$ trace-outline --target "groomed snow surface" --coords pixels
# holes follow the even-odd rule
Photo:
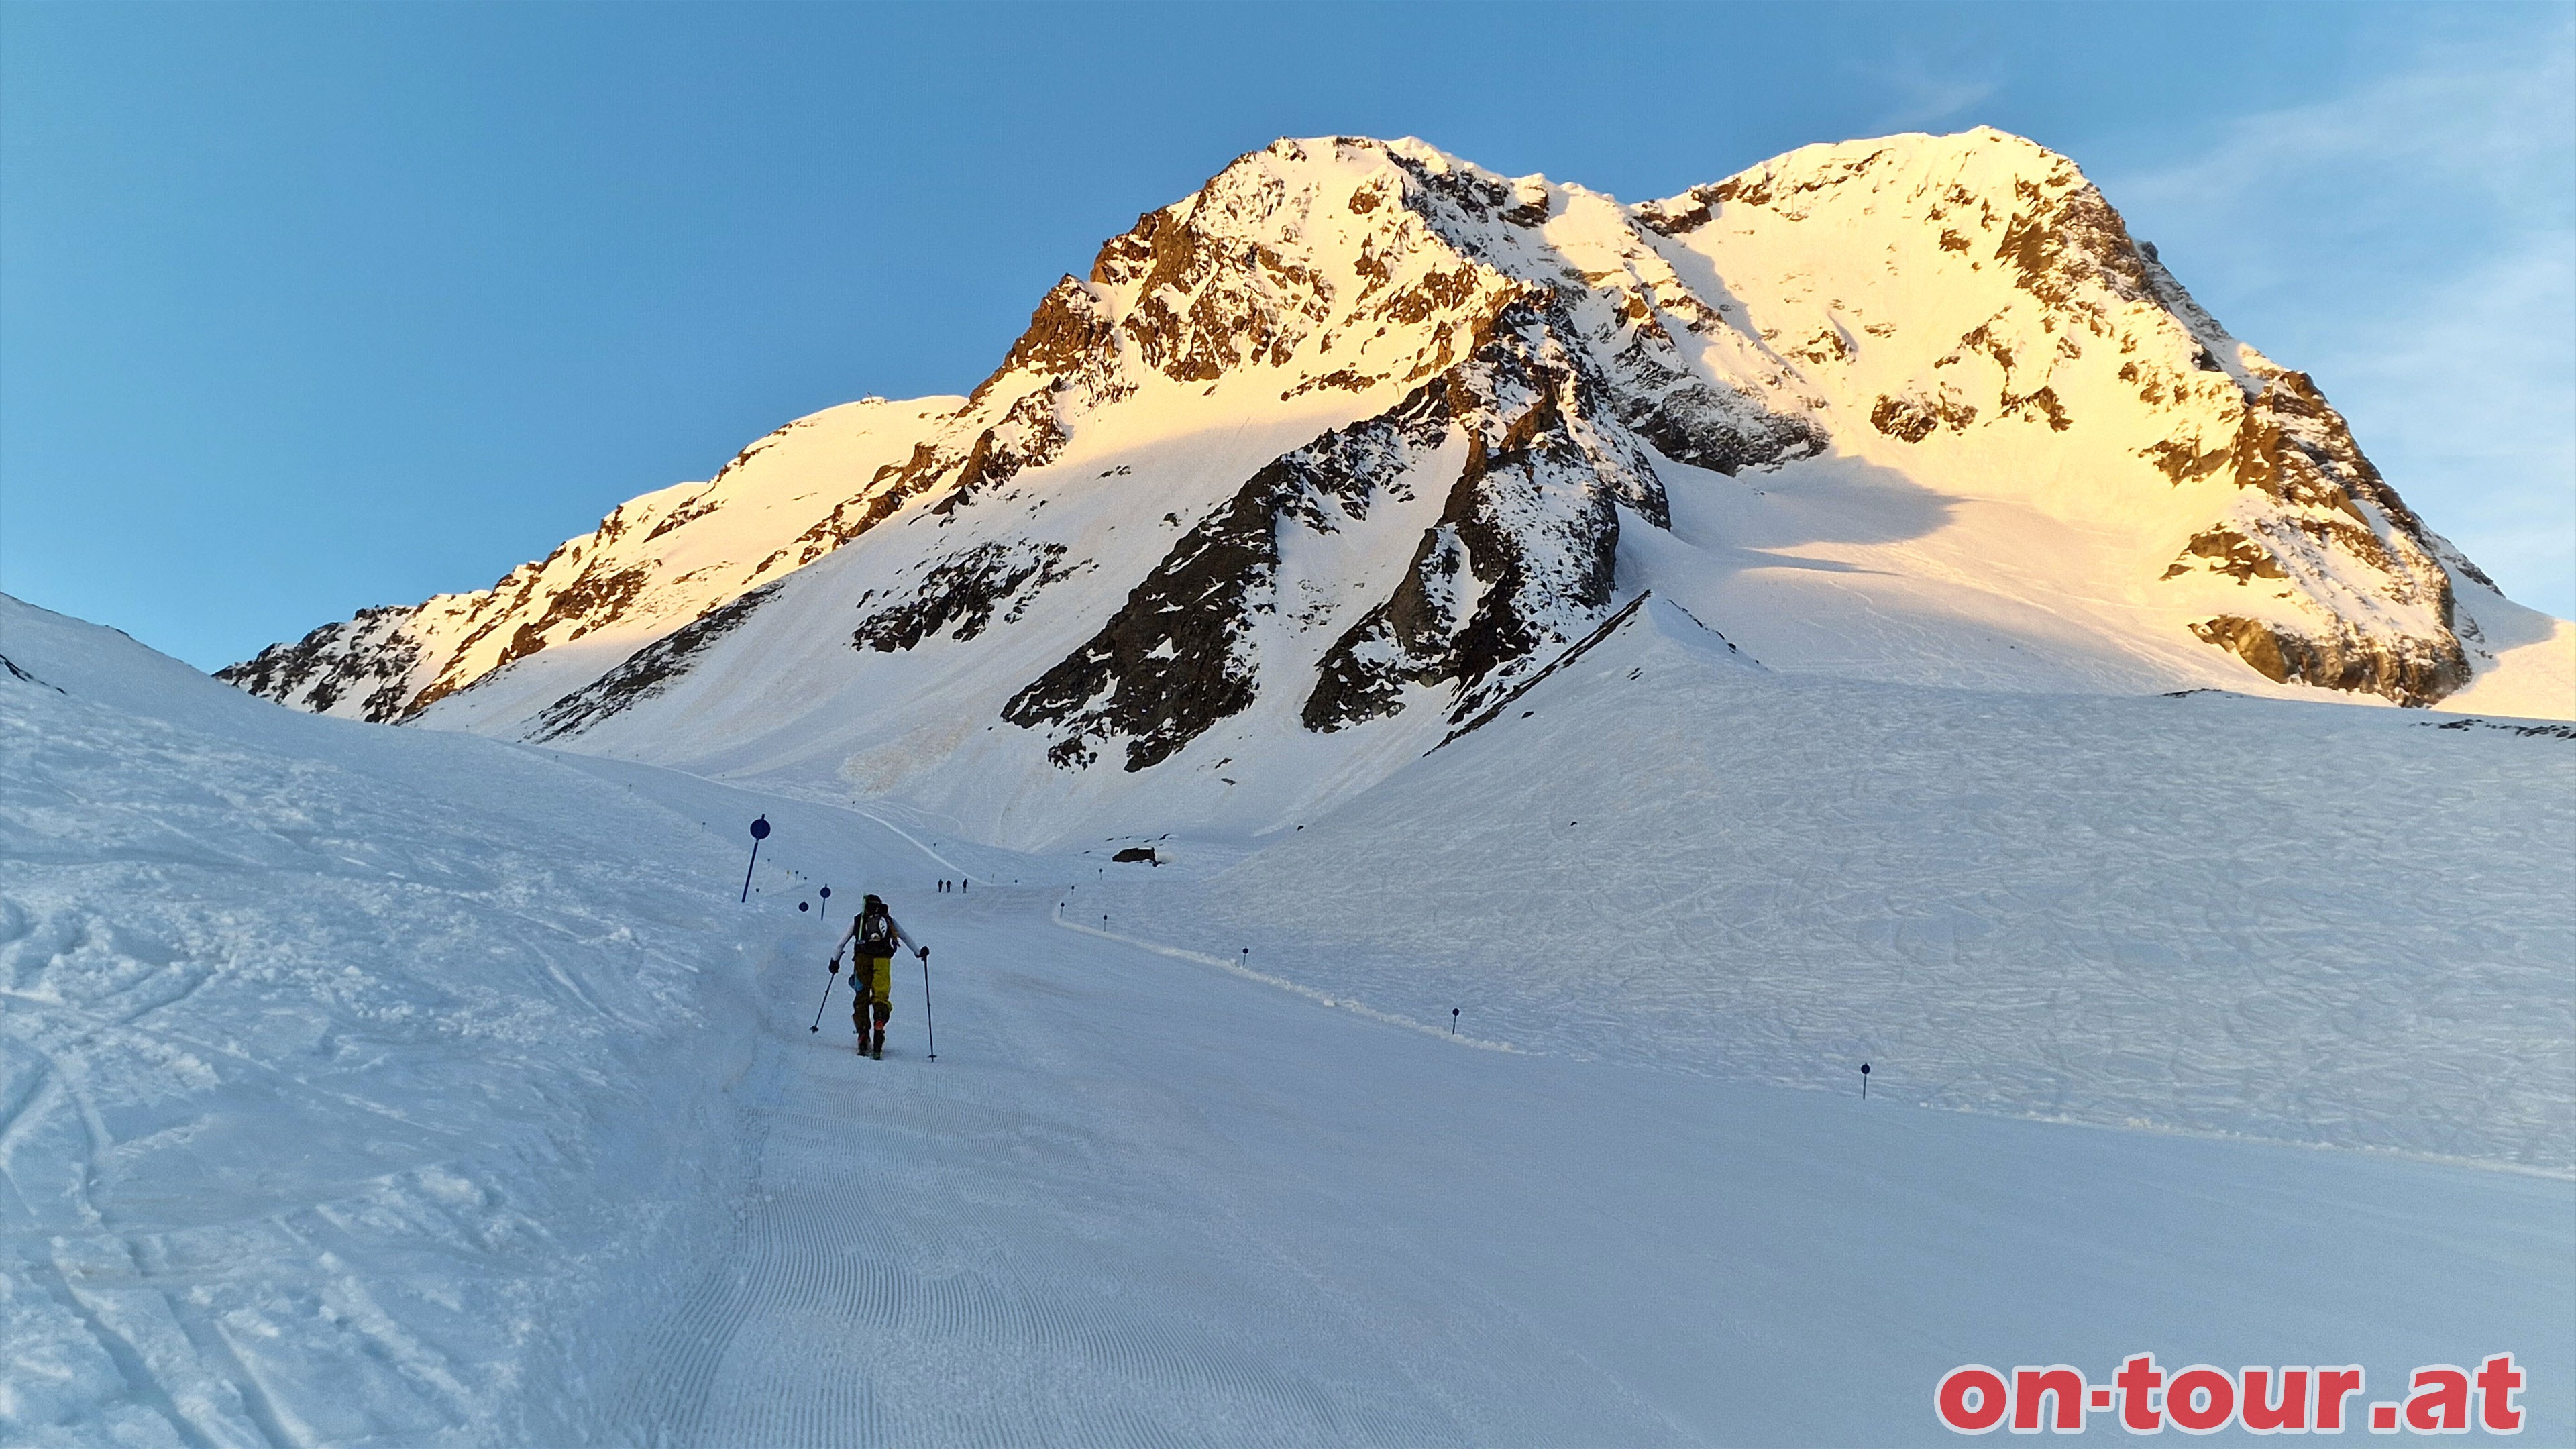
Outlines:
[[[14,1445],[1891,1444],[1943,1442],[1931,1390],[1955,1364],[2079,1364],[2098,1380],[2138,1350],[2171,1364],[2364,1363],[2381,1398],[2408,1368],[2512,1350],[2529,1369],[2530,1443],[2563,1442],[2576,1422],[2576,1231],[2568,974],[2576,740],[2424,715],[2239,699],[2010,696],[1787,678],[1739,663],[1659,600],[1504,713],[1332,814],[1262,840],[1166,840],[1167,868],[1002,853],[896,818],[482,740],[301,717],[231,693],[110,633],[1,601],[0,922],[1,1442]],[[794,908],[828,881],[841,908],[876,888],[932,946],[939,1060],[927,1061],[918,964],[902,963],[887,1059],[851,1055],[845,991],[813,1022],[832,924]],[[736,905],[752,815],[774,822],[749,905]]]

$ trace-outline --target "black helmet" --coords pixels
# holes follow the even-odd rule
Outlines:
[[[874,908],[882,907],[884,903],[875,893],[865,894],[863,901],[863,907]]]

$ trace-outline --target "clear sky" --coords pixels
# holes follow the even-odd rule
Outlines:
[[[2527,603],[2576,616],[2576,8],[2565,5],[1441,5],[937,6],[0,4],[0,591],[106,623],[208,668],[362,607],[484,586],[639,492],[709,475],[745,443],[791,417],[853,397],[966,391],[992,366],[1056,276],[1085,268],[1099,241],[1275,135],[1415,134],[1503,173],[1544,172],[1638,201],[1723,176],[1806,142],[1991,123],[2072,154],[2231,330],[2317,379],[2408,499]]]

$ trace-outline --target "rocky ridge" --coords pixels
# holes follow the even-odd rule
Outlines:
[[[2311,382],[2236,341],[2201,310],[2072,163],[2018,138],[1986,131],[1810,147],[1725,181],[1638,206],[1540,177],[1501,178],[1414,141],[1286,140],[1237,160],[1190,198],[1147,214],[1046,295],[998,369],[966,398],[851,405],[793,423],[750,447],[712,481],[647,495],[486,591],[360,614],[223,672],[252,692],[316,711],[476,728],[570,744],[682,686],[706,661],[762,646],[757,617],[827,591],[850,613],[833,679],[905,678],[894,660],[975,649],[975,710],[1028,736],[1056,772],[1153,771],[1224,722],[1269,713],[1319,736],[1421,714],[1429,735],[1473,717],[1649,586],[1629,533],[1674,534],[1676,488],[1701,501],[1805,468],[1866,466],[1940,497],[1983,497],[2106,540],[2086,567],[2173,683],[2225,680],[2187,656],[2237,659],[2247,678],[2427,705],[2462,687],[2489,658],[2453,582],[2493,587],[2400,501]],[[1996,588],[2041,594],[2024,558],[1993,558]],[[1268,435],[1282,444],[1237,465],[1224,459]],[[1160,527],[1170,542],[1138,553],[1139,530]]]

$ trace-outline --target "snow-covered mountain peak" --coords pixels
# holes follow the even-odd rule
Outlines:
[[[226,672],[252,691],[315,709],[510,734],[719,770],[785,773],[827,790],[903,791],[973,820],[1144,810],[1266,824],[1351,788],[1477,717],[1650,588],[1771,667],[1977,687],[2135,692],[2211,686],[2554,713],[2576,641],[2508,601],[2400,501],[2312,382],[2235,340],[2197,305],[2067,157],[1983,128],[1813,147],[1643,205],[1540,176],[1506,178],[1416,140],[1285,139],[1237,158],[1192,195],[1146,213],[1047,293],[999,366],[966,397],[856,404],[801,419],[750,446],[711,482],[651,493],[487,591],[359,615]]]

